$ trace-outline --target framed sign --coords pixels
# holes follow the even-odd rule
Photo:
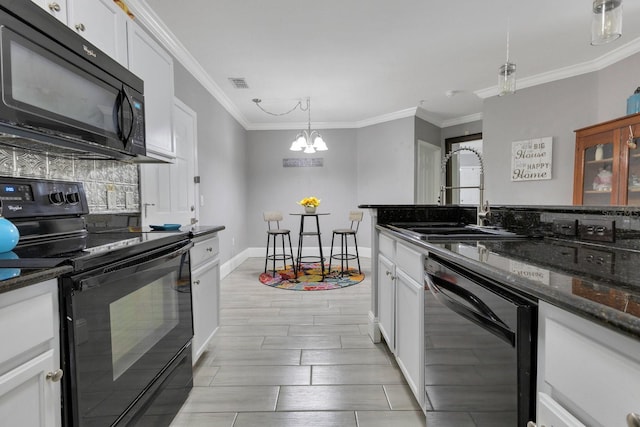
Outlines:
[[[323,158],[283,158],[283,167],[323,167]]]
[[[512,143],[511,175],[511,181],[547,180],[552,178],[552,137],[547,137],[543,138],[521,141],[516,141]]]

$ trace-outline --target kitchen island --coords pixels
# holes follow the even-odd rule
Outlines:
[[[639,398],[628,380],[640,382],[640,323],[638,307],[640,285],[634,267],[640,259],[638,244],[638,217],[634,208],[538,207],[492,207],[491,225],[526,236],[518,239],[496,240],[471,239],[430,241],[400,230],[392,224],[431,223],[438,222],[475,223],[475,208],[448,206],[361,205],[372,210],[372,267],[373,283],[369,330],[373,340],[383,337],[396,357],[416,396],[427,412],[434,410],[425,388],[425,354],[416,359],[406,356],[407,336],[421,341],[423,351],[429,353],[430,337],[425,345],[424,327],[415,315],[427,317],[428,308],[408,307],[406,295],[407,283],[416,287],[424,284],[423,262],[428,257],[436,258],[471,272],[513,293],[537,302],[539,306],[539,320],[532,333],[537,335],[537,390],[531,392],[537,403],[538,423],[569,419],[579,422],[557,425],[614,425],[624,421],[627,413],[639,411],[627,397]],[[582,241],[580,225],[592,221],[615,221],[614,242],[605,241],[600,234]],[[585,357],[577,351],[603,356],[590,359],[595,365],[593,373],[584,371],[584,365],[565,362],[569,355],[577,360]],[[575,235],[560,234],[558,224],[576,224]],[[561,350],[556,346],[545,346],[545,341],[559,342],[574,342]],[[580,388],[589,390],[598,397],[600,403],[579,393]],[[611,359],[621,363],[621,368],[607,373]],[[408,334],[406,325],[418,325]],[[413,322],[406,318],[408,312],[413,312]],[[560,413],[565,418],[554,418]],[[594,387],[602,392],[593,393]]]

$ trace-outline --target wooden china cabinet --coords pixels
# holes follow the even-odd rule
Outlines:
[[[627,205],[640,206],[640,113],[639,113],[576,130],[576,139],[573,200],[574,205]]]

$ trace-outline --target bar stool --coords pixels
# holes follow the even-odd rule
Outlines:
[[[263,213],[263,217],[268,226],[267,234],[268,238],[267,242],[265,262],[265,273],[267,272],[267,268],[269,260],[273,261],[272,270],[274,277],[276,273],[276,261],[283,261],[283,270],[286,269],[286,261],[290,259],[292,262],[292,266],[295,278],[297,275],[297,271],[293,254],[290,236],[290,230],[280,228],[280,223],[283,219],[282,213],[277,211],[268,211]],[[278,235],[281,238],[282,252],[277,254],[276,248]],[[286,254],[285,249],[285,236],[288,238],[290,250],[290,254]],[[273,252],[269,254],[270,245],[273,245]]]
[[[361,270],[356,235],[361,221],[363,217],[363,211],[350,211],[349,216],[349,221],[351,221],[350,228],[338,229],[333,230],[329,268],[329,272],[331,272],[331,263],[333,259],[340,260],[340,276],[343,276],[348,273],[348,261],[351,260],[356,259],[358,264],[358,271],[361,275]],[[355,254],[348,253],[348,236],[353,236],[355,248]],[[334,240],[337,234],[340,236],[340,252],[334,255]]]

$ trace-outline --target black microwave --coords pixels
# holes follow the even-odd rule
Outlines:
[[[146,159],[143,81],[113,59],[91,44],[29,0],[7,0],[0,3],[0,88],[2,98],[0,104],[0,144],[76,158],[97,158],[127,160]]]

